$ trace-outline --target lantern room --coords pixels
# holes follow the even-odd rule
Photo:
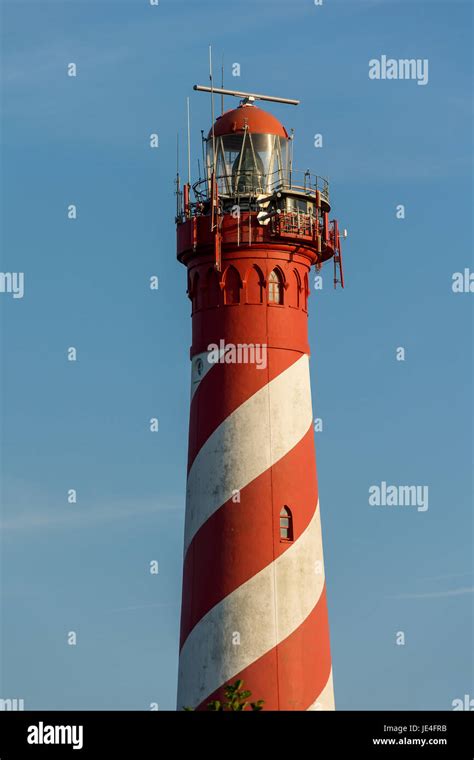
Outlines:
[[[208,177],[214,171],[220,196],[243,196],[267,194],[288,184],[290,172],[290,139],[283,125],[272,115],[257,107],[245,99],[239,107],[225,113],[217,119],[206,140],[206,160]]]

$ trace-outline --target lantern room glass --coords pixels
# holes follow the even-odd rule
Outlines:
[[[288,159],[289,155],[288,140],[272,134],[257,134],[248,132],[221,136],[214,138],[216,153],[216,178],[220,196],[254,195],[265,194],[285,185],[289,174]],[[207,141],[207,172],[210,179],[213,166],[213,141],[211,136]]]

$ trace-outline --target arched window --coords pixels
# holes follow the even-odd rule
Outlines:
[[[268,282],[268,302],[278,304],[283,304],[283,284],[282,277],[278,269],[274,269],[270,274]]]
[[[288,297],[287,304],[293,307],[299,308],[300,304],[301,280],[298,272],[295,268],[292,273],[290,286],[288,290]]]
[[[303,293],[304,303],[304,310],[307,311],[308,305],[308,299],[309,291],[308,278],[307,274],[305,274],[304,279]]]
[[[241,280],[238,271],[232,266],[230,266],[225,273],[225,284],[224,288],[225,304],[235,304],[240,303],[240,296]]]
[[[293,526],[292,515],[290,510],[286,505],[281,509],[280,516],[280,540],[293,541]]]
[[[220,301],[220,288],[218,276],[215,269],[208,269],[206,280],[206,306],[210,308],[219,306]]]
[[[263,277],[259,268],[253,265],[246,274],[246,301],[250,304],[259,304],[263,302]]]

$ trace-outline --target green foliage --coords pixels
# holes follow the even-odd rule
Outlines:
[[[249,702],[247,701],[251,695],[251,691],[247,690],[242,690],[243,682],[240,678],[233,684],[227,684],[224,688],[224,693],[225,701],[214,700],[207,705],[207,711],[245,711],[250,706],[251,711],[261,711],[263,708],[264,700],[261,699],[255,702]],[[184,707],[184,711],[191,711],[194,709],[189,707]]]

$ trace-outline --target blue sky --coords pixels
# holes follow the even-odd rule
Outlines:
[[[298,109],[277,105],[270,108],[295,134],[295,166],[330,177],[334,213],[350,233],[344,247],[346,290],[333,292],[330,269],[326,269],[323,290],[312,293],[309,320],[314,411],[325,427],[316,437],[336,698],[338,709],[451,709],[452,700],[473,694],[472,609],[472,294],[451,292],[452,274],[472,265],[471,113],[467,94],[471,85],[471,3],[324,0],[322,8],[307,0],[252,2],[163,0],[154,8],[145,0],[4,2],[2,12],[2,271],[25,272],[24,299],[0,293],[1,328],[2,642],[1,698],[23,698],[27,709],[146,709],[156,701],[162,710],[175,707],[189,389],[190,308],[185,292],[185,269],[175,261],[174,186],[177,129],[184,142],[187,95],[191,99],[193,174],[200,154],[200,130],[210,127],[209,99],[191,91],[194,82],[207,83],[207,45],[212,43],[217,68],[224,54],[226,86],[302,99]],[[368,488],[380,482],[429,485],[429,510],[368,506]],[[429,59],[429,82],[369,80],[368,60],[381,57]],[[77,363],[66,361],[67,347],[77,347]],[[148,432],[149,418],[159,417],[159,433]],[[161,147],[149,149],[148,137],[157,131]],[[159,292],[149,291],[148,278],[158,274]],[[66,503],[69,488],[77,488],[78,504]],[[68,204],[77,204],[78,219],[67,220]],[[65,76],[69,62],[77,63],[77,78]],[[67,646],[67,631],[77,632],[77,646]],[[315,133],[323,133],[323,149],[313,147]],[[394,216],[397,204],[405,204],[405,220]],[[405,362],[394,359],[398,346],[406,348]],[[159,561],[159,575],[148,573],[151,560]],[[405,646],[395,645],[397,631],[405,632]],[[232,77],[233,62],[241,63],[241,77]]]

